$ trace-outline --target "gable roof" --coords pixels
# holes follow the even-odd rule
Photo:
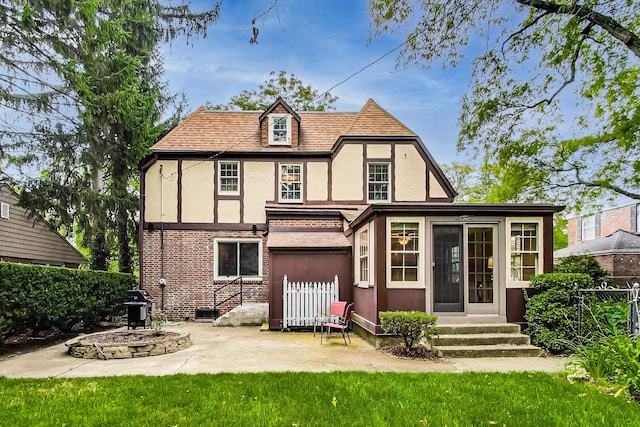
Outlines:
[[[10,205],[9,219],[0,219],[0,259],[5,258],[10,261],[15,260],[24,260],[20,262],[33,262],[57,265],[61,264],[75,266],[87,261],[85,257],[59,233],[51,229],[50,225],[39,215],[33,215],[26,209],[18,206],[18,195],[8,185],[0,183],[0,200]]]
[[[582,255],[587,254],[594,255],[620,253],[640,253],[640,236],[624,230],[620,229],[615,232],[607,236],[592,240],[584,241],[578,244],[558,250],[554,252],[554,258],[562,258],[573,255]]]
[[[232,152],[290,152],[292,147],[265,147],[261,146],[260,119],[265,113],[258,111],[212,111],[201,107],[189,116],[152,147],[153,152],[174,152],[211,153],[227,151]],[[359,112],[297,112],[300,119],[299,145],[296,151],[319,152],[329,152],[341,136],[391,136],[416,137],[418,136],[371,99],[370,98]]]

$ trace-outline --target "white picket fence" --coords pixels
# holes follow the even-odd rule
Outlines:
[[[296,327],[313,326],[317,315],[327,313],[329,314],[331,303],[338,300],[338,276],[336,275],[333,282],[289,282],[285,274],[283,281],[283,315],[282,328]]]

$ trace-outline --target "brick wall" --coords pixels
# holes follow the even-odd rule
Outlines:
[[[155,298],[157,308],[161,309],[164,301],[164,309],[173,320],[194,319],[196,309],[213,309],[213,290],[226,282],[226,280],[214,281],[214,238],[257,238],[252,232],[190,231],[164,230],[164,248],[161,249],[161,231],[143,231],[142,240],[143,256],[141,278],[142,288]],[[268,254],[266,248],[266,239],[263,238],[263,280],[244,281],[243,294],[244,302],[268,302],[269,272]],[[237,305],[239,301],[231,300],[220,308],[221,315]],[[222,291],[217,300],[223,300],[236,290]],[[163,273],[166,280],[166,285],[163,290],[159,283]],[[161,266],[162,252],[164,252],[164,274]]]
[[[614,283],[621,286],[631,285],[635,282],[640,282],[640,254],[616,254],[614,255],[601,255],[595,257],[603,269],[608,271]]]
[[[637,232],[635,221],[635,207],[630,205],[604,211],[600,213],[600,233],[596,237],[604,237],[610,235],[620,229],[632,232]],[[581,242],[578,238],[578,218],[572,218],[568,220],[568,231],[569,247]]]
[[[328,229],[343,228],[343,220],[339,218],[313,219],[315,218],[303,218],[301,219],[269,219],[269,228],[290,228],[294,227],[299,228],[324,228]]]

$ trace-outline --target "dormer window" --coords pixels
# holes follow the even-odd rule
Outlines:
[[[291,116],[287,114],[271,114],[269,117],[269,145],[291,145]]]

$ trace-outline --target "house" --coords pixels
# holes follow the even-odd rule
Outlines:
[[[241,276],[245,301],[269,302],[269,327],[281,328],[284,275],[294,281],[329,281],[339,277],[339,299],[355,302],[354,323],[372,335],[381,333],[378,312],[390,310],[421,310],[452,321],[523,321],[523,290],[532,275],[552,270],[552,215],[563,208],[547,204],[454,204],[455,191],[418,136],[371,99],[357,112],[296,112],[280,97],[264,112],[244,112],[197,110],[152,147],[152,154],[141,163],[141,284],[172,317],[192,319],[212,306],[212,290]]]
[[[629,285],[636,282],[640,282],[640,236],[625,230],[620,229],[609,235],[589,240],[585,240],[571,246],[555,251],[553,256],[556,260],[573,255],[589,255],[593,256],[604,270],[608,272],[612,282],[619,285]]]
[[[19,263],[58,266],[72,268],[76,268],[81,264],[86,262],[86,258],[61,235],[52,229],[50,225],[41,217],[32,213],[18,205],[18,196],[7,184],[0,184],[0,261]]]
[[[640,210],[637,203],[635,203],[604,210],[592,214],[570,217],[567,221],[567,226],[569,242],[569,247],[582,242],[596,239],[610,235],[618,230],[622,230],[633,233],[640,233]]]
[[[573,255],[591,255],[596,259],[604,270],[608,272],[613,282],[619,285],[624,285],[636,282],[640,277],[640,211],[638,202],[600,211],[594,214],[572,217],[568,219],[567,226],[569,241],[569,247],[554,252],[554,259],[558,259]]]

